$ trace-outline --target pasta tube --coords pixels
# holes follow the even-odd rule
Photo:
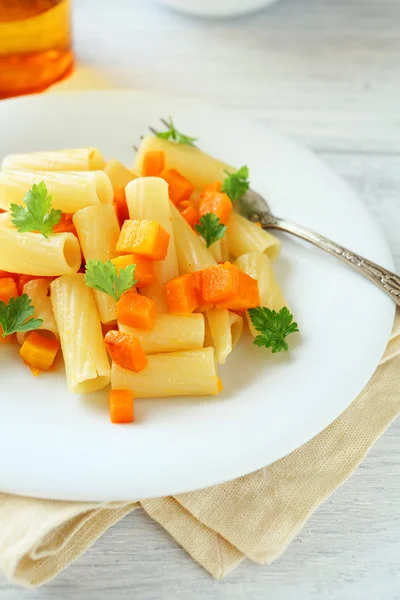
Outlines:
[[[11,154],[5,157],[1,164],[1,169],[12,169],[34,171],[82,171],[99,170],[103,169],[105,165],[105,161],[102,154],[98,148],[79,148],[77,149],[68,149],[56,151],[37,152],[22,154]]]
[[[25,196],[35,183],[44,182],[50,195],[52,195],[52,207],[61,210],[66,213],[74,213],[80,209],[95,204],[113,204],[113,188],[107,175],[102,171],[63,172],[41,171],[3,170],[0,174],[0,209],[9,210],[12,203],[23,205]]]
[[[219,263],[223,262],[222,253],[221,240],[217,240],[217,241],[210,245],[209,249],[213,257],[217,263]]]
[[[186,274],[210,267],[216,265],[216,261],[210,251],[203,243],[199,237],[185,220],[173,204],[171,203],[171,212],[172,222],[175,238],[176,248],[179,270],[181,274]]]
[[[68,387],[71,392],[84,394],[104,388],[110,381],[110,368],[104,343],[100,320],[92,290],[85,285],[83,273],[76,274],[61,277],[50,283],[51,295],[51,301],[60,338],[64,358]]]
[[[174,234],[171,221],[171,212],[168,193],[168,186],[166,182],[159,178],[151,177],[141,178],[136,179],[127,185],[125,191],[130,219],[145,219],[155,221],[170,235],[168,250],[166,257],[163,261],[159,261],[156,265],[156,272],[157,280],[162,284],[178,276],[178,267],[175,246]]]
[[[29,295],[35,310],[33,316],[36,319],[43,319],[43,323],[37,329],[49,333],[52,337],[59,338],[58,330],[56,324],[50,298],[48,295],[49,280],[40,278],[29,281],[23,286],[23,292]],[[22,344],[29,333],[30,332],[17,332],[17,338],[19,343]]]
[[[81,247],[85,260],[96,259],[104,262],[117,256],[116,247],[120,231],[118,222],[113,205],[103,205],[99,204],[84,208],[75,213],[73,221],[77,231]],[[95,297],[100,317],[102,323],[109,323],[116,320],[116,304],[114,299],[109,295],[99,291],[94,290]]]
[[[251,251],[265,252],[272,261],[279,256],[281,245],[280,240],[263,229],[250,221],[233,210],[228,222],[228,228],[227,232],[229,244],[229,253],[236,257]]]
[[[242,317],[230,312],[226,309],[211,309],[205,312],[208,325],[208,338],[207,342],[211,343],[215,350],[217,362],[220,364],[225,364],[227,358],[239,341],[243,328],[243,322]]]
[[[135,336],[140,342],[146,354],[151,354],[190,350],[198,349],[203,347],[204,339],[204,318],[202,314],[193,314],[185,316],[178,316],[166,314],[159,314],[156,318],[154,326],[152,330],[146,330],[133,328],[119,324],[120,331]]]
[[[203,189],[206,185],[215,181],[223,181],[226,176],[225,170],[229,172],[235,172],[235,168],[218,160],[196,148],[180,144],[152,136],[146,136],[142,141],[136,159],[134,167],[135,171],[141,173],[145,154],[150,151],[163,151],[165,154],[165,169],[175,168],[193,184],[197,189]]]
[[[235,348],[239,342],[243,331],[243,318],[239,315],[235,313],[228,311],[229,315],[229,319],[232,337],[232,348]]]
[[[239,257],[236,262],[237,267],[252,277],[257,280],[261,305],[270,309],[278,311],[284,306],[288,306],[278,283],[270,260],[266,254],[258,252],[250,252]],[[253,336],[258,335],[251,322],[247,313],[247,318],[250,330]]]
[[[113,187],[114,191],[123,188],[131,181],[137,178],[137,176],[120,162],[114,159],[112,159],[105,165],[104,170],[110,180]]]
[[[48,239],[37,233],[20,233],[10,224],[8,215],[0,215],[0,269],[10,272],[16,272],[22,274],[44,276],[54,276],[75,273],[79,270],[81,263],[81,253],[78,240],[74,234],[70,233],[51,234]]]
[[[217,375],[214,348],[204,348],[197,350],[150,355],[148,359],[148,366],[142,371],[138,373],[126,370],[114,363],[112,364],[112,389],[131,389],[136,397],[141,398],[166,397],[171,396],[214,395],[219,392],[219,380]]]

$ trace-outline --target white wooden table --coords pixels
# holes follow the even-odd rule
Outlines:
[[[77,55],[82,63],[96,69],[98,87],[104,81],[119,86],[201,97],[236,108],[246,116],[257,118],[315,148],[327,162],[356,188],[385,232],[400,271],[400,7],[398,0],[286,0],[258,14],[238,20],[213,22],[187,19],[162,9],[149,0],[75,0],[75,30]],[[400,600],[400,423],[396,424],[382,437],[353,477],[313,515],[308,524],[280,560],[267,568],[245,562],[223,582],[213,582],[159,526],[137,511],[108,532],[83,557],[44,589],[28,592],[11,587],[0,575],[0,600],[71,600],[77,598],[92,600],[135,598],[139,600],[175,599],[328,600]]]

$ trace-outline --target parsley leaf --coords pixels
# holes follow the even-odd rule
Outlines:
[[[233,173],[229,173],[228,171],[224,171],[227,175],[222,184],[221,191],[226,193],[233,203],[238,200],[248,191],[250,184],[248,180],[249,170],[247,166],[242,166],[239,170]]]
[[[46,184],[42,181],[38,184],[33,184],[32,189],[28,191],[26,197],[24,198],[25,206],[11,204],[10,209],[12,222],[19,232],[29,232],[38,231],[46,238],[48,238],[48,234],[52,233],[54,226],[59,223],[62,215],[62,211],[51,208],[52,195],[48,195]]]
[[[288,345],[285,339],[289,334],[299,331],[297,323],[293,321],[293,316],[290,312],[287,307],[283,307],[278,313],[265,307],[248,308],[248,311],[251,321],[255,329],[261,333],[254,340],[254,345],[261,346],[270,347],[273,353],[288,350]]]
[[[168,122],[169,129],[164,132],[157,132],[156,137],[163,139],[171,140],[181,144],[190,146],[194,146],[194,143],[198,138],[187,136],[178,131],[175,127],[172,118],[173,117],[169,117]]]
[[[114,300],[118,301],[124,292],[128,290],[138,282],[135,276],[136,264],[128,265],[127,267],[119,269],[119,273],[111,260],[104,262],[92,259],[87,261],[86,265],[85,280],[86,285],[111,296]]]
[[[206,242],[207,248],[220,239],[224,236],[227,227],[221,223],[219,218],[213,213],[207,213],[201,217],[199,224],[196,224],[195,227],[196,231],[203,237]]]
[[[7,304],[0,300],[0,323],[2,330],[2,336],[5,337],[13,333],[30,331],[38,328],[43,323],[42,319],[29,318],[34,314],[34,306],[31,305],[31,299],[27,294],[23,294],[15,298],[11,298]]]

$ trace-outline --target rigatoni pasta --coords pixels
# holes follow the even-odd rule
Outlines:
[[[50,279],[38,278],[27,282],[23,288],[23,293],[27,294],[31,299],[34,309],[33,317],[42,320],[42,322],[37,329],[57,339],[59,338],[59,335],[49,295],[49,291]],[[25,340],[28,334],[27,332],[19,332],[17,336],[18,341],[21,345]]]
[[[148,177],[146,178],[137,178],[127,185],[125,191],[130,219],[143,219],[157,222],[170,236],[168,250],[165,260],[156,265],[157,280],[161,283],[165,283],[178,275],[178,267],[176,254],[174,233],[171,221],[171,209],[168,194],[168,187],[165,181],[159,178]]]
[[[117,256],[116,247],[120,230],[113,205],[94,205],[80,210],[73,216],[73,221],[76,228],[83,255],[86,261],[93,259],[104,261],[111,260]],[[98,290],[94,290],[97,305],[102,323],[109,323],[116,320],[116,304],[114,299],[108,295]]]
[[[102,154],[98,148],[78,148],[53,151],[25,153],[26,154],[11,154],[5,157],[1,164],[1,169],[10,169],[34,171],[79,171],[100,170],[105,167],[105,161]]]
[[[106,173],[110,180],[114,190],[115,191],[125,187],[128,183],[137,178],[137,175],[135,174],[120,162],[112,158],[104,167],[104,172]]]
[[[2,214],[0,218],[0,270],[30,275],[47,276],[56,276],[75,273],[79,270],[81,263],[81,253],[79,243],[75,235],[71,233],[51,234],[48,239],[36,233],[20,233],[11,225],[8,214]]]
[[[67,382],[69,390],[74,393],[84,394],[104,388],[110,381],[110,367],[105,348],[99,315],[92,290],[85,285],[83,274],[78,274],[60,277],[51,283],[51,301],[60,338],[65,365]]]
[[[248,220],[233,210],[228,222],[228,233],[229,251],[235,258],[248,252],[257,251],[266,253],[268,257],[272,260],[276,259],[279,255],[281,246],[280,240],[254,223]]]
[[[202,314],[194,314],[183,316],[167,314],[159,314],[156,318],[154,326],[152,330],[148,331],[119,324],[120,331],[134,336],[139,340],[146,354],[163,353],[199,349],[203,347],[205,331],[204,318]]]
[[[111,204],[113,200],[113,188],[107,175],[102,170],[74,172],[7,170],[1,170],[0,175],[0,209],[9,211],[12,203],[23,205],[25,196],[35,183],[44,182],[49,193],[52,197],[52,206],[56,209],[60,209],[66,213],[73,213],[87,206],[100,203]]]
[[[165,169],[175,168],[197,188],[202,189],[208,184],[215,181],[222,181],[226,176],[226,170],[230,173],[234,172],[235,168],[207,154],[196,148],[174,143],[166,140],[151,136],[145,136],[142,141],[134,165],[134,170],[141,174],[144,157],[148,151],[162,151],[165,156]]]
[[[216,395],[220,390],[220,384],[217,374],[214,351],[212,347],[195,350],[182,352],[174,352],[163,354],[156,354],[148,356],[148,366],[143,371],[136,373],[126,370],[113,362],[112,369],[112,377],[111,381],[113,389],[131,389],[137,398],[150,398],[174,396],[209,395]]]
[[[238,343],[242,333],[243,327],[243,320],[241,316],[231,312],[226,309],[221,309],[213,308],[206,311],[205,315],[208,327],[208,339],[205,341],[215,348],[216,359],[219,364],[225,364],[228,356]]]
[[[209,249],[208,250],[201,240],[180,214],[176,208],[171,202],[171,212],[172,222],[176,244],[176,248],[179,270],[181,274],[194,272],[209,267],[216,265],[216,261]]]

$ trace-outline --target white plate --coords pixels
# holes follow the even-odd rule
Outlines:
[[[283,236],[283,253],[276,266],[278,276],[302,333],[286,355],[272,356],[268,351],[254,347],[248,338],[229,358],[225,367],[220,369],[225,391],[218,397],[142,400],[136,403],[137,422],[131,426],[111,426],[107,416],[107,391],[86,398],[69,394],[63,376],[50,373],[35,379],[17,358],[17,348],[10,356],[8,348],[0,348],[0,487],[2,491],[49,498],[87,500],[122,500],[174,494],[215,484],[252,472],[286,455],[315,436],[344,411],[369,380],[385,348],[393,321],[394,304],[377,288],[337,260],[305,244]],[[107,156],[132,163],[132,147],[149,125],[158,125],[158,116],[174,115],[177,126],[190,135],[199,135],[201,148],[230,163],[250,166],[252,187],[267,196],[275,212],[309,226],[392,269],[392,259],[380,231],[354,193],[313,154],[284,137],[236,115],[187,100],[130,92],[60,93],[1,102],[0,107],[0,154],[90,145],[99,146]]]

